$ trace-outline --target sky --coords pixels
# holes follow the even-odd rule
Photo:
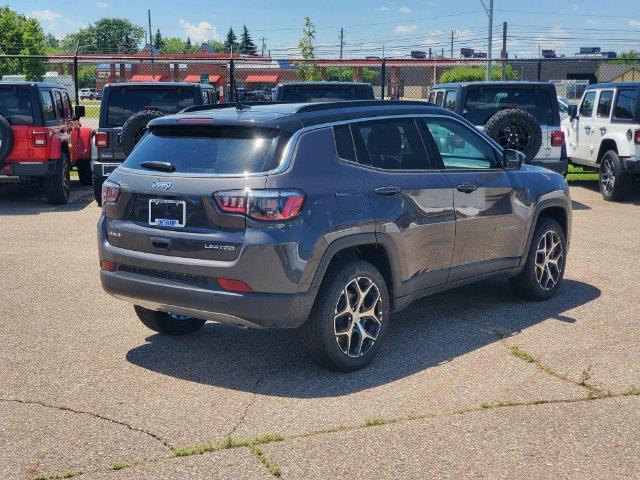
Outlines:
[[[214,1],[146,0],[66,0],[62,2],[39,0],[5,0],[5,4],[21,13],[39,19],[45,30],[60,38],[103,17],[123,17],[141,26],[147,27],[147,10],[151,9],[153,33],[159,28],[164,36],[189,37],[194,41],[222,40],[231,25],[238,34],[245,23],[259,48],[264,36],[266,48],[274,57],[295,55],[295,47],[300,37],[304,17],[309,16],[317,26],[316,49],[319,56],[338,56],[340,28],[344,29],[344,57],[355,57],[382,54],[383,48],[386,56],[406,56],[413,50],[427,50],[430,46],[438,55],[444,48],[445,56],[450,56],[451,31],[454,30],[454,56],[459,56],[460,46],[487,52],[488,21],[480,0],[309,0],[305,1],[275,0]],[[536,57],[540,49],[551,48],[562,54],[572,55],[581,46],[600,46],[604,50],[640,50],[640,0],[609,0],[604,11],[602,0],[495,0],[493,56],[498,57],[501,46],[502,22],[508,22],[508,49],[511,57]]]

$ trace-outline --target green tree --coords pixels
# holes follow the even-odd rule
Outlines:
[[[246,25],[243,25],[243,31],[241,35],[241,39],[240,43],[239,48],[240,53],[244,54],[253,55],[257,54],[257,48],[251,37]]]
[[[162,45],[159,51],[162,54],[177,54],[190,53],[187,49],[187,42],[177,37],[167,37],[163,39]]]
[[[353,68],[349,67],[328,67],[326,71],[326,80],[331,81],[355,81]],[[372,69],[364,68],[362,70],[362,82],[372,83],[379,78],[380,72]]]
[[[138,51],[138,47],[144,37],[144,29],[132,23],[128,20],[120,18],[104,18],[99,20],[94,24],[82,29],[75,33],[67,35],[61,40],[61,46],[64,52],[70,54],[75,52],[76,45],[80,45],[79,49],[80,53],[134,53]]]
[[[50,55],[63,53],[60,47],[60,40],[50,33],[45,34],[45,50],[46,54]]]
[[[299,77],[303,81],[317,81],[322,80],[322,76],[320,70],[314,61],[316,59],[314,45],[316,33],[316,27],[308,15],[304,20],[303,35],[298,44],[302,58],[306,61],[300,62],[296,62]]]
[[[462,82],[467,82],[482,81],[486,80],[486,67],[482,66],[458,66],[444,72],[440,76],[439,83]],[[493,80],[502,80],[502,69],[500,65],[492,67],[491,78]],[[506,72],[506,80],[517,80],[518,76],[517,71],[513,69],[511,65],[507,65]]]
[[[156,50],[161,51],[164,46],[164,40],[160,31],[158,27],[154,40],[153,44],[156,49]]]
[[[0,55],[43,55],[46,51],[45,35],[38,21],[15,12],[8,7],[0,7]],[[33,58],[13,58],[0,60],[0,75],[13,74],[24,74],[28,80],[40,80],[46,71],[45,65],[41,59]]]
[[[185,51],[182,53],[193,53],[194,50],[190,37],[187,37],[186,43],[185,46]]]
[[[230,52],[233,50],[234,53],[238,51],[239,46],[237,42],[237,37],[231,26],[228,31],[224,45],[225,51]]]
[[[95,88],[97,79],[96,74],[96,69],[94,65],[80,64],[78,68],[78,80],[79,88]]]

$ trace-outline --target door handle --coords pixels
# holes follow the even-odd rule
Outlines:
[[[601,135],[607,134],[606,133],[606,129],[605,127],[601,127],[600,130]]]
[[[585,132],[588,134],[591,132],[591,127],[587,125],[587,126],[584,127]]]
[[[457,190],[460,192],[465,193],[471,193],[478,189],[478,185],[472,184],[468,182],[465,182],[457,186]]]
[[[384,196],[392,196],[401,193],[401,189],[400,188],[395,186],[385,185],[386,186],[381,186],[374,189],[374,192],[379,195]]]

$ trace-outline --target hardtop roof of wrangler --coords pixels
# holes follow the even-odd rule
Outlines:
[[[252,125],[258,127],[276,128],[292,132],[304,127],[342,121],[381,116],[436,113],[442,115],[458,117],[455,113],[431,103],[419,101],[354,100],[350,101],[324,102],[320,103],[275,103],[251,106],[240,110],[233,106],[217,107],[190,112],[180,113],[159,118],[152,121],[149,126],[172,125],[182,123],[189,118],[197,119],[212,118],[213,124],[232,125]]]
[[[586,89],[587,90],[603,88],[636,88],[640,87],[640,82],[609,82],[607,83],[599,83],[588,85]]]
[[[49,82],[40,82],[18,81],[0,81],[0,87],[16,87],[20,86],[44,88],[56,88],[68,90],[68,87],[62,84]]]
[[[553,84],[547,82],[537,81],[519,81],[515,80],[513,81],[489,81],[457,82],[437,84],[433,87],[434,89],[443,88],[457,88],[467,86],[517,86],[521,85],[528,86],[534,85],[541,86],[553,86]]]
[[[204,84],[188,82],[162,82],[158,81],[156,82],[119,82],[109,83],[105,84],[104,88],[138,87],[183,87],[194,88],[200,86],[206,88],[214,88],[208,84]]]

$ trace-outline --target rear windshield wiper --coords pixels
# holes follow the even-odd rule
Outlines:
[[[156,170],[168,172],[174,172],[176,169],[174,165],[170,162],[150,161],[145,161],[140,163],[140,167]]]

